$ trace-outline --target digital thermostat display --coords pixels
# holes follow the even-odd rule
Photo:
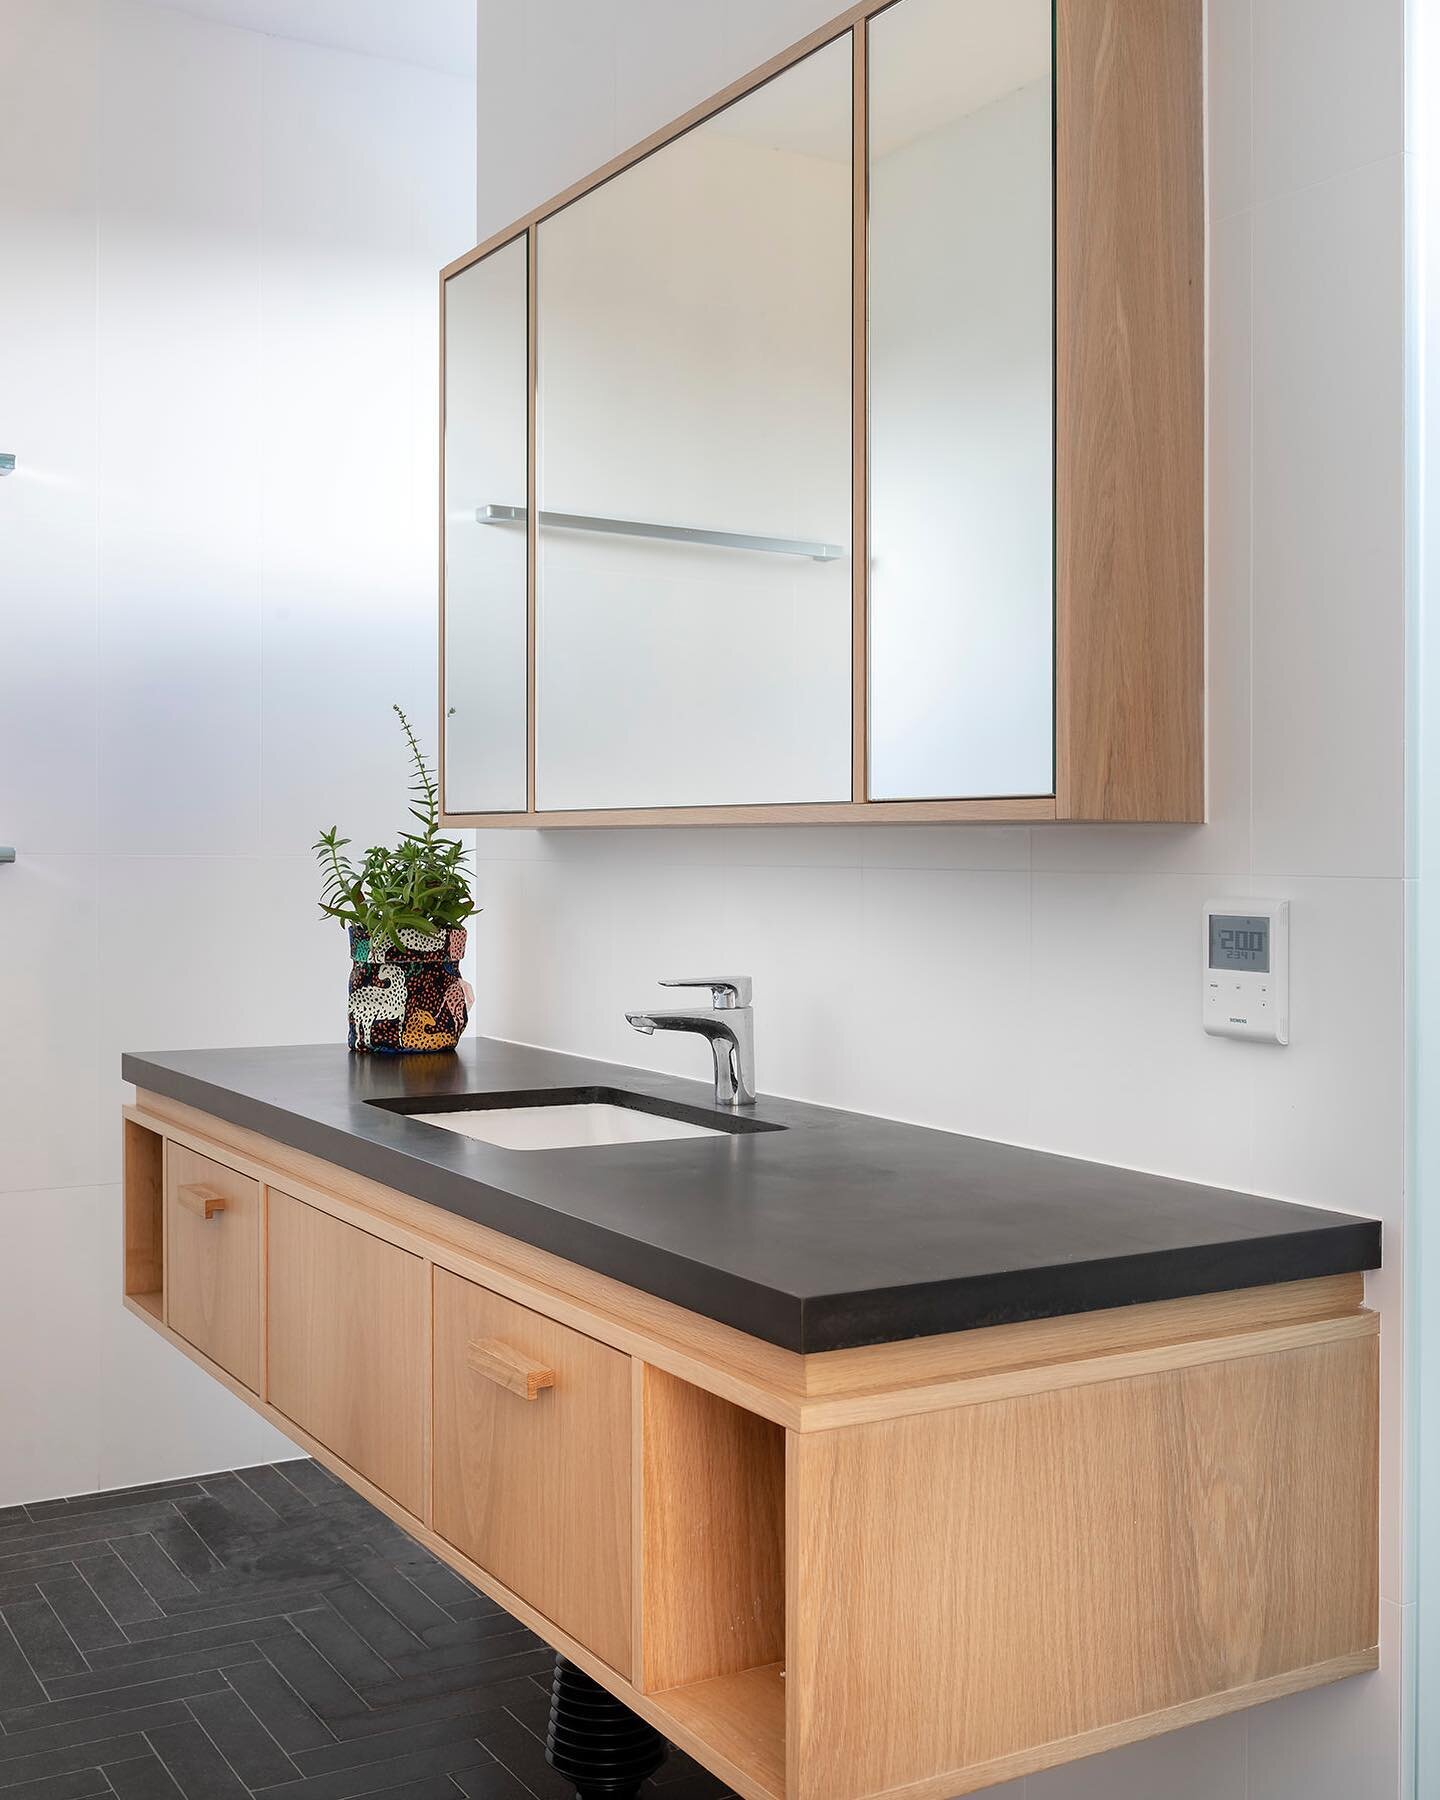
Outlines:
[[[1209,917],[1209,969],[1265,974],[1270,972],[1270,919],[1266,916],[1211,913]]]
[[[1250,896],[1206,902],[1202,924],[1203,989],[1203,1028],[1209,1035],[1281,1044],[1289,1043],[1289,902]]]

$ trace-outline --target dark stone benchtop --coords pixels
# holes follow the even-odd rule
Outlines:
[[[439,1110],[459,1096],[517,1092],[532,1101],[555,1089],[619,1089],[700,1121],[729,1118],[705,1083],[493,1040],[468,1039],[457,1053],[407,1057],[353,1056],[342,1046],[243,1048],[123,1056],[124,1079],[791,1350],[813,1352],[1379,1267],[1380,1225],[1374,1220],[793,1101],[763,1098],[746,1118],[764,1131],[626,1145],[522,1152],[496,1148],[368,1103],[379,1101]]]

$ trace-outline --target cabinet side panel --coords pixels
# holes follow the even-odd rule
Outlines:
[[[1203,45],[1201,0],[1059,0],[1057,19],[1056,258],[1057,382],[1057,817],[1093,820],[1200,821],[1204,812],[1204,290]]]
[[[1153,1716],[1222,1694],[1233,1707],[1236,1691],[1368,1649],[1377,1642],[1377,1339],[1369,1338],[793,1438],[790,1469],[792,1585],[788,1685],[796,1800],[848,1800],[923,1783],[925,1793],[970,1791],[962,1772],[1015,1756],[1015,1774],[1084,1753],[1064,1741],[1108,1730],[1110,1744],[1154,1731]]]
[[[642,1686],[651,1693],[779,1662],[784,1657],[784,1554],[785,1434],[783,1428],[647,1364],[643,1371]]]
[[[164,1141],[160,1134],[127,1118],[124,1122],[124,1259],[123,1292],[127,1295],[159,1296],[163,1288],[163,1171]]]

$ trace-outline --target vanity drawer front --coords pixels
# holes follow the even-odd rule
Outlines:
[[[167,1147],[165,1188],[167,1321],[173,1330],[253,1391],[259,1392],[261,1367],[260,1183],[171,1140]]]
[[[434,1528],[441,1536],[623,1675],[631,1672],[631,1358],[445,1270],[435,1270]]]
[[[417,1517],[424,1517],[423,1429],[428,1322],[426,1266],[422,1259],[272,1188],[269,1206],[269,1399],[272,1405]]]

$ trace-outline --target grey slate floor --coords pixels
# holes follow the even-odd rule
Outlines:
[[[0,1509],[0,1800],[248,1800],[349,1800],[365,1794],[400,1800],[573,1800],[574,1792],[542,1759],[552,1656],[542,1643],[312,1461],[301,1460],[154,1486]],[[654,1800],[724,1800],[725,1786],[674,1750],[645,1792]]]

